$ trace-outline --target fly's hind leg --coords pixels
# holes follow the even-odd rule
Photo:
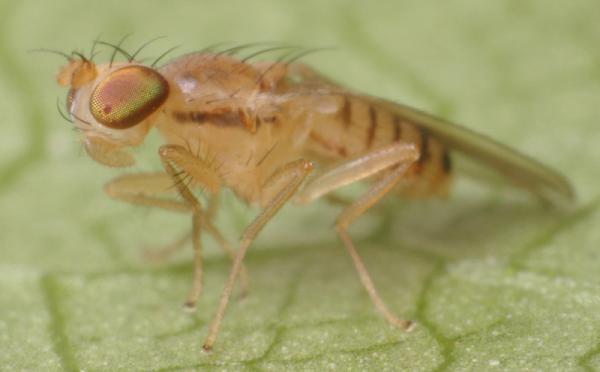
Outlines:
[[[348,252],[359,275],[361,281],[376,308],[385,318],[391,324],[404,330],[410,330],[413,324],[411,321],[399,318],[391,312],[379,295],[373,282],[347,230],[350,224],[352,223],[373,206],[400,182],[408,169],[418,159],[419,154],[414,145],[397,143],[387,147],[348,161],[324,173],[312,180],[298,197],[298,201],[307,202],[326,194],[342,186],[368,177],[386,171],[385,175],[374,183],[360,198],[342,211],[336,222],[336,229],[344,246]]]
[[[406,171],[407,165],[400,165],[382,179],[378,181],[360,198],[341,213],[336,222],[336,229],[345,247],[350,255],[362,282],[376,308],[380,311],[388,322],[395,326],[404,330],[410,330],[413,324],[413,321],[398,318],[395,314],[391,312],[379,295],[373,282],[347,230],[350,224],[358,218],[375,204],[399,182]]]

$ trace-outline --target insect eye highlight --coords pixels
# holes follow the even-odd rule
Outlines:
[[[139,123],[155,111],[167,98],[169,91],[168,83],[159,73],[150,68],[143,66],[127,66],[111,73],[98,84],[91,95],[90,104],[90,112],[99,123],[114,129],[127,129]]]

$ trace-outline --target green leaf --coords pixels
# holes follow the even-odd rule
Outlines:
[[[555,3],[541,0],[489,2],[461,0],[443,2],[276,1],[117,1],[85,2],[58,0],[50,2],[0,2],[0,110],[1,114],[0,163],[0,364],[6,370],[353,370],[492,370],[600,370],[600,215],[598,211],[600,91],[598,2],[587,0]],[[353,89],[407,103],[467,125],[535,157],[567,174],[578,191],[578,201],[569,212],[550,211],[516,189],[482,184],[459,177],[448,200],[404,201],[392,199],[352,226],[352,233],[383,298],[396,313],[417,320],[416,331],[406,334],[390,327],[375,311],[331,226],[340,208],[320,203],[303,208],[286,207],[266,229],[246,257],[252,288],[250,296],[232,302],[214,353],[202,354],[201,345],[228,272],[229,262],[207,238],[205,290],[195,315],[186,314],[179,309],[191,282],[191,252],[183,252],[169,262],[152,266],[141,259],[141,246],[166,244],[189,229],[189,218],[119,203],[102,194],[102,184],[122,172],[97,165],[81,151],[77,136],[55,111],[56,98],[67,94],[53,82],[61,62],[60,56],[26,53],[27,49],[88,50],[97,34],[112,42],[133,31],[125,46],[129,50],[158,35],[169,35],[143,52],[154,57],[175,44],[183,44],[180,54],[222,41],[239,43],[275,40],[312,47],[337,46],[337,51],[314,54],[304,60]],[[254,213],[228,194],[217,220],[233,242]],[[159,138],[153,138],[137,153],[147,160],[131,171],[159,169],[155,154]],[[108,59],[106,50],[97,58]]]

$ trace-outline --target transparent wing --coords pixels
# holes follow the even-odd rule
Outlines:
[[[412,123],[424,129],[451,149],[466,155],[471,159],[481,163],[494,169],[510,180],[515,185],[529,190],[545,199],[554,200],[558,198],[568,200],[574,200],[574,191],[568,180],[561,174],[540,162],[488,137],[413,108],[381,99],[370,97],[364,97],[375,105],[383,108],[407,121]]]
[[[425,130],[444,144],[450,149],[463,154],[471,159],[497,171],[515,185],[526,189],[546,200],[555,201],[559,199],[569,201],[574,199],[574,191],[571,185],[565,177],[556,171],[534,159],[495,141],[484,135],[479,134],[468,129],[407,106],[371,96],[360,95],[350,92],[331,80],[305,65],[301,64],[291,64],[289,72],[299,78],[296,88],[301,90],[327,92],[332,95],[339,94],[346,94],[356,96],[383,110],[387,111]]]

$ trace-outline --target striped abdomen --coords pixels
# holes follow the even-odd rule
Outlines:
[[[337,162],[349,157],[360,156],[390,143],[399,142],[413,143],[419,148],[420,158],[409,170],[407,176],[411,178],[412,184],[401,193],[410,196],[419,197],[446,193],[451,173],[451,163],[448,150],[443,144],[424,129],[408,121],[396,114],[360,98],[348,95],[339,96],[339,108],[335,114],[318,114],[313,117],[314,123],[312,127],[307,145],[309,151],[329,162]]]

